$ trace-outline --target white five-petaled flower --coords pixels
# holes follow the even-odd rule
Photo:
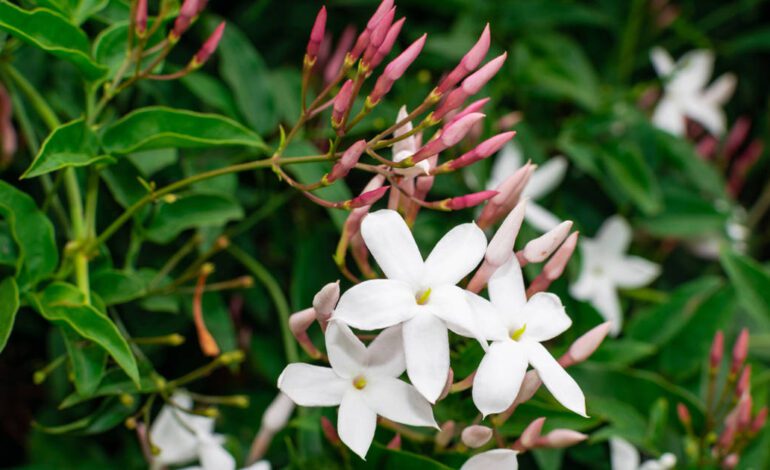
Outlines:
[[[373,330],[403,323],[402,331],[407,373],[411,382],[429,402],[435,403],[445,386],[449,371],[449,359],[448,328],[462,336],[475,337],[486,348],[485,342],[473,311],[466,300],[465,291],[455,285],[476,267],[484,255],[486,247],[486,236],[474,223],[462,224],[449,231],[437,244],[424,262],[407,224],[396,211],[381,210],[368,215],[362,222],[361,233],[368,248],[388,279],[379,279],[362,282],[345,292],[340,299],[332,318],[358,329]]]
[[[460,470],[518,470],[518,465],[517,456],[518,452],[510,449],[494,449],[476,455],[472,457],[464,463]]]
[[[394,163],[398,163],[415,154],[420,146],[420,133],[405,138],[394,143],[392,149],[392,155]],[[430,164],[428,159],[420,161],[410,168],[394,169],[398,174],[411,177],[428,174],[430,169]],[[397,129],[393,134],[394,138],[398,138],[412,131],[413,127],[412,123],[408,122]],[[405,106],[401,106],[395,122],[399,122],[407,117],[408,113]]]
[[[567,160],[561,156],[557,156],[550,159],[535,170],[520,197],[525,197],[530,199],[525,216],[526,221],[539,231],[546,232],[558,226],[561,222],[554,214],[534,202],[554,190],[564,178],[567,168]],[[486,189],[496,189],[507,177],[511,175],[524,164],[522,150],[514,143],[508,143],[495,159]]]
[[[327,352],[331,368],[298,363],[288,365],[278,379],[278,388],[300,406],[338,406],[338,433],[342,441],[358,455],[364,459],[374,437],[378,415],[396,422],[409,425],[437,427],[430,405],[414,387],[397,378],[406,370],[400,327],[389,328],[380,333],[367,348],[346,325],[333,321],[329,324],[326,334]]]
[[[621,331],[623,319],[617,288],[637,288],[648,284],[660,274],[660,266],[641,257],[625,255],[632,238],[631,228],[621,216],[613,216],[605,221],[594,239],[582,238],[579,245],[581,254],[581,270],[577,280],[570,287],[570,293],[574,298],[589,301],[605,320],[612,322],[611,334],[615,336]]]
[[[640,465],[640,455],[638,450],[629,442],[624,439],[615,437],[609,439],[612,470],[669,470],[674,468],[676,464],[676,455],[669,453],[665,453],[658,459],[647,460]]]
[[[670,55],[663,48],[656,47],[651,50],[651,61],[658,75],[665,80],[663,98],[659,101],[652,118],[656,126],[676,135],[685,135],[685,116],[699,123],[711,133],[718,136],[725,132],[726,120],[722,107],[732,95],[736,82],[735,75],[727,73],[721,76],[710,86],[705,88],[713,72],[714,54],[707,50],[695,50],[687,53],[675,63]]]
[[[528,365],[532,365],[547,388],[560,403],[575,413],[585,416],[585,398],[578,384],[574,381],[541,343],[557,336],[568,329],[572,323],[558,297],[550,293],[537,293],[527,300],[521,269],[515,256],[494,273],[488,284],[490,302],[472,294],[468,294],[474,308],[482,314],[486,337],[493,341],[481,362],[474,379],[472,395],[475,405],[484,416],[504,411],[514,402],[523,381]]]

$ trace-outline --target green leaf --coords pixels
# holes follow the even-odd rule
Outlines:
[[[57,13],[43,9],[37,9],[30,11],[22,9],[6,0],[0,0],[0,29],[40,49],[72,63],[90,80],[95,80],[100,78],[106,73],[106,69],[95,62],[90,55],[88,38],[82,30]]]
[[[138,151],[165,148],[203,148],[230,145],[246,146],[262,150],[267,148],[262,140],[258,135],[236,122],[223,116],[161,107],[148,107],[134,111],[108,127],[102,137],[103,146],[110,153],[124,154]]]
[[[192,94],[208,106],[232,118],[238,117],[238,110],[236,102],[232,94],[225,84],[216,78],[197,70],[195,73],[186,75],[179,80]]]
[[[710,235],[718,237],[724,230],[727,220],[727,214],[720,212],[713,203],[684,188],[676,187],[666,187],[664,193],[665,207],[663,211],[653,216],[638,219],[638,225],[652,234],[662,237],[670,237],[700,238]]]
[[[9,277],[0,282],[0,353],[2,352],[12,332],[16,314],[19,307],[19,292],[14,278]]]
[[[134,382],[139,383],[139,375],[136,361],[127,342],[120,333],[114,323],[104,314],[92,306],[85,303],[82,293],[74,285],[58,282],[50,284],[42,293],[33,294],[34,306],[44,318],[55,323],[68,325],[81,336],[98,344],[107,351],[116,362]]]
[[[59,405],[59,409],[65,409],[85,402],[98,397],[113,396],[125,394],[133,395],[150,393],[158,391],[158,382],[149,377],[142,377],[138,387],[134,382],[127,380],[125,374],[121,371],[117,369],[112,369],[107,371],[97,388],[90,395],[85,396],[76,391],[65,398]]]
[[[662,195],[651,170],[641,153],[635,146],[627,145],[620,145],[610,152],[602,152],[603,161],[608,174],[618,190],[626,194],[637,207],[646,214],[652,214],[658,212],[662,206]]]
[[[58,11],[72,20],[74,23],[79,25],[92,16],[99,12],[107,6],[110,0],[38,0],[37,3],[42,6]]]
[[[58,265],[58,253],[56,245],[53,226],[44,213],[38,210],[33,199],[4,181],[0,181],[0,213],[6,220],[9,226],[13,237],[19,249],[19,255],[16,265],[18,285],[22,290],[52,274]]]
[[[113,269],[107,269],[95,273],[91,278],[91,287],[102,299],[107,306],[129,302],[144,295],[145,291],[145,285],[143,279],[134,273],[115,270]]]
[[[176,163],[180,157],[177,150],[172,148],[162,149],[150,150],[129,154],[128,158],[133,164],[145,177],[149,177],[161,170]]]
[[[155,217],[147,227],[146,235],[148,239],[160,244],[168,243],[185,230],[196,227],[202,227],[221,226],[232,220],[242,219],[243,215],[243,210],[235,200],[219,195],[198,194],[181,197],[174,203],[161,205]]]
[[[643,341],[638,341],[628,338],[625,338],[614,341],[604,341],[599,348],[591,357],[591,361],[611,364],[619,366],[627,366],[653,355],[657,350],[656,346]]]
[[[99,147],[98,136],[86,125],[85,120],[81,118],[63,125],[53,130],[43,143],[35,159],[22,176],[22,178],[31,178],[69,167],[77,167],[88,166],[100,161],[109,160],[108,156],[104,155],[98,156]]]
[[[65,434],[72,433],[84,435],[90,435],[102,433],[120,424],[137,409],[139,404],[138,400],[134,397],[129,401],[125,402],[116,397],[110,397],[102,402],[97,409],[91,414],[85,417],[69,423],[61,425],[46,426],[39,423],[34,423],[35,427],[49,434]]]
[[[737,297],[744,308],[758,321],[764,326],[770,325],[770,274],[762,265],[748,257],[737,253],[732,250],[724,249],[721,254],[721,262],[737,292]]]
[[[114,24],[100,32],[95,41],[93,47],[93,56],[99,64],[105,67],[108,71],[106,78],[114,78],[126,59],[127,45],[129,26],[127,20],[119,23]],[[147,45],[145,49],[149,49],[159,42],[164,38],[163,33],[164,29],[160,28],[151,38],[147,39]],[[152,61],[161,53],[161,49],[156,52],[148,55],[144,59],[146,64]]]
[[[65,325],[61,325],[65,345],[67,350],[74,375],[74,383],[78,394],[86,396],[90,395],[96,390],[105,374],[106,366],[107,354],[105,350],[96,344],[84,341],[73,329]]]

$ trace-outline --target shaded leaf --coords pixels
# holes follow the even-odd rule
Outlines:
[[[108,156],[104,155],[98,156],[99,146],[98,137],[87,125],[82,118],[63,125],[52,131],[43,143],[35,159],[22,176],[22,178],[31,178],[69,167],[77,167],[88,166],[100,161],[109,160]]]
[[[74,377],[74,382],[77,393],[86,396],[90,395],[96,390],[105,374],[107,355],[105,350],[96,344],[85,341],[71,328],[65,325],[61,325],[64,341],[68,354]]]
[[[722,264],[737,292],[740,303],[755,319],[765,326],[770,325],[770,274],[762,265],[746,256],[737,253],[731,250],[725,249],[720,256]]]
[[[144,295],[145,291],[145,285],[143,279],[134,273],[109,269],[96,272],[91,278],[91,287],[102,299],[106,305],[113,305],[128,302]]]
[[[19,307],[19,296],[18,287],[14,278],[9,277],[0,282],[0,353],[2,352],[12,332],[16,314]]]
[[[221,226],[232,220],[243,218],[243,211],[239,204],[233,199],[218,195],[199,194],[182,197],[174,203],[162,205],[153,220],[147,227],[146,235],[148,239],[161,244],[170,242],[181,232],[190,228],[201,227]]]

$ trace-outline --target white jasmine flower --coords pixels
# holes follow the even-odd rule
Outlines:
[[[518,452],[510,449],[494,449],[476,455],[470,458],[461,468],[461,470],[518,470],[517,456]]]
[[[686,129],[685,116],[696,121],[712,134],[719,136],[725,132],[726,120],[722,107],[732,95],[737,81],[733,74],[723,74],[711,86],[705,88],[713,72],[714,54],[707,50],[695,50],[687,53],[675,63],[670,55],[664,49],[657,47],[651,50],[651,60],[658,75],[665,80],[664,93],[655,110],[652,119],[656,126],[676,135],[684,135]]]
[[[556,227],[561,221],[552,213],[534,202],[553,191],[561,182],[566,174],[567,162],[563,156],[557,156],[550,159],[536,169],[522,193],[521,197],[530,199],[525,218],[527,222],[539,231],[546,232]],[[511,142],[505,146],[495,160],[489,180],[487,184],[487,189],[496,189],[508,177],[521,167],[525,163],[520,147]]]
[[[523,278],[517,258],[513,257],[508,262],[497,270],[489,280],[488,287],[490,302],[471,294],[472,304],[476,310],[484,314],[486,336],[493,341],[481,362],[474,378],[472,394],[475,405],[483,415],[502,412],[513,403],[522,384],[528,365],[532,365],[552,395],[565,407],[585,417],[585,398],[579,386],[558,363],[541,343],[557,336],[568,329],[572,323],[558,297],[550,293],[538,293],[527,300]]]
[[[338,433],[342,441],[357,454],[364,459],[373,439],[378,415],[393,421],[409,425],[437,427],[430,405],[413,386],[398,379],[405,369],[401,327],[394,327],[383,331],[367,348],[346,325],[333,321],[329,323],[326,335],[326,344],[331,368],[298,363],[288,365],[278,379],[278,388],[301,406],[338,406]]]
[[[609,438],[612,470],[669,470],[674,468],[676,464],[676,459],[675,455],[668,453],[663,454],[660,458],[646,461],[640,465],[640,455],[637,449],[629,442],[621,438]]]
[[[403,323],[403,342],[409,379],[428,401],[435,403],[445,386],[449,370],[448,328],[461,335],[475,337],[486,347],[486,343],[478,329],[474,314],[465,297],[465,291],[455,285],[475,268],[484,255],[486,247],[486,236],[475,224],[469,223],[456,226],[442,238],[424,262],[407,224],[396,211],[381,210],[368,215],[362,222],[361,233],[369,250],[388,279],[368,280],[353,287],[342,295],[332,318],[359,329],[370,330],[383,328]]]
[[[615,336],[622,330],[623,319],[617,289],[622,288],[637,288],[647,285],[659,275],[661,266],[640,257],[625,255],[632,238],[631,228],[621,216],[613,216],[604,222],[594,239],[582,238],[579,244],[581,255],[581,271],[575,283],[570,286],[570,293],[574,298],[587,301],[592,304],[604,319],[611,322],[611,334]]]

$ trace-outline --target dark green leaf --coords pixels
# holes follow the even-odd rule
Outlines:
[[[2,352],[9,338],[13,328],[15,317],[19,307],[19,292],[14,278],[9,277],[0,282],[0,353]]]
[[[178,234],[187,229],[195,227],[202,227],[221,226],[232,220],[243,218],[243,210],[235,200],[219,195],[210,195],[200,194],[181,197],[174,203],[161,205],[155,217],[148,226],[146,234],[148,239],[161,244],[167,243],[173,240]]]
[[[62,434],[73,433],[85,435],[99,434],[113,428],[122,422],[136,410],[139,404],[135,397],[131,397],[131,401],[125,402],[115,397],[110,397],[102,402],[95,412],[85,417],[63,425],[46,426],[39,423],[34,423],[35,427],[49,434]]]
[[[96,344],[85,341],[73,329],[66,325],[61,325],[65,345],[67,349],[75,379],[74,382],[78,394],[85,396],[91,395],[99,385],[105,373],[107,357],[106,351]]]
[[[110,0],[38,0],[38,4],[58,11],[72,20],[76,24],[80,24],[106,7]]]
[[[658,212],[662,206],[662,196],[653,174],[637,147],[626,145],[616,147],[612,152],[602,152],[603,161],[608,174],[618,190],[623,193],[642,211],[647,214]]]
[[[102,298],[106,305],[113,305],[128,302],[144,295],[145,289],[145,285],[142,278],[133,273],[120,271],[111,269],[96,272],[91,279],[91,288]]]
[[[737,292],[738,298],[744,308],[761,324],[765,326],[770,325],[770,273],[760,264],[746,256],[737,253],[731,250],[725,249],[720,256],[722,264]]]
[[[129,154],[128,158],[133,164],[145,177],[149,177],[161,170],[176,163],[179,158],[179,154],[177,150],[172,148],[162,149],[150,150]]]
[[[22,176],[22,178],[31,178],[69,167],[78,167],[87,166],[97,162],[109,159],[109,157],[104,155],[98,156],[99,145],[97,136],[86,124],[82,118],[63,125],[52,131],[43,143],[37,155],[32,163]]]

